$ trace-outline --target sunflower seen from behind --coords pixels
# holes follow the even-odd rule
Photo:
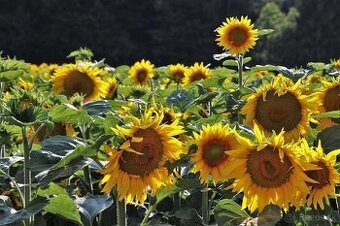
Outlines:
[[[206,79],[212,76],[212,73],[210,69],[206,67],[205,67],[203,63],[197,63],[197,62],[192,66],[185,72],[185,76],[183,80],[184,85],[188,85],[195,81],[205,80]]]
[[[238,193],[243,192],[244,194],[242,208],[247,208],[252,212],[258,209],[261,213],[265,206],[272,204],[276,205],[287,211],[291,204],[297,206],[301,203],[297,195],[297,191],[303,194],[307,194],[309,190],[306,182],[316,182],[307,177],[304,172],[305,166],[303,162],[300,162],[295,152],[296,144],[290,143],[286,143],[284,137],[284,132],[277,134],[274,133],[270,138],[267,138],[264,133],[260,131],[259,127],[255,124],[254,129],[256,143],[244,138],[240,149],[233,151],[229,151],[229,154],[235,158],[235,163],[237,171],[232,172],[235,179],[232,185],[234,191]]]
[[[260,128],[268,137],[274,132],[279,133],[283,130],[287,131],[284,135],[287,140],[297,140],[302,136],[308,136],[310,129],[309,122],[313,120],[310,115],[316,111],[317,102],[315,98],[302,94],[303,89],[300,84],[300,82],[294,83],[287,79],[281,76],[277,76],[272,83],[263,85],[257,89],[255,93],[246,96],[247,102],[240,112],[245,115],[245,123],[250,126],[257,124]]]
[[[53,83],[53,87],[52,89],[55,94],[64,94],[68,97],[72,97],[73,95],[77,93],[84,96],[84,102],[86,102],[103,98],[106,94],[106,86],[104,82],[99,78],[100,74],[104,72],[101,69],[91,66],[91,64],[81,64],[68,64],[61,66],[56,70],[52,79]]]
[[[225,51],[229,51],[232,54],[244,54],[254,47],[258,38],[258,30],[254,29],[254,25],[251,24],[251,20],[246,17],[242,16],[240,20],[237,18],[232,17],[227,19],[221,26],[216,29],[218,39],[216,39],[218,46],[221,46]]]
[[[114,148],[106,146],[105,149],[109,156],[107,164],[101,172],[104,176],[100,183],[105,184],[102,190],[108,195],[115,186],[117,188],[119,201],[126,197],[126,202],[144,203],[147,197],[147,189],[151,187],[151,194],[154,195],[161,187],[173,185],[174,179],[172,175],[164,165],[167,161],[171,162],[179,158],[183,152],[182,143],[174,137],[184,133],[183,127],[179,125],[178,119],[169,125],[162,122],[164,116],[152,110],[148,110],[139,118],[132,116],[129,117],[130,121],[128,125],[123,127],[118,126],[112,129],[116,135],[123,139],[124,143],[118,148]]]
[[[150,61],[142,59],[140,62],[136,62],[130,69],[129,71],[129,75],[134,85],[146,85],[149,80],[150,79],[154,77],[154,73],[153,70],[154,66]]]
[[[316,210],[319,206],[323,211],[325,204],[330,206],[329,199],[331,197],[336,197],[336,187],[340,182],[340,175],[335,168],[336,158],[340,153],[340,149],[334,150],[325,155],[320,141],[318,145],[315,150],[309,147],[307,142],[304,138],[301,142],[299,149],[302,158],[303,158],[311,164],[315,165],[317,169],[306,170],[305,172],[307,176],[315,181],[307,184],[311,189],[308,195],[306,195],[306,200],[307,206],[313,206]]]
[[[194,132],[193,136],[192,143],[197,146],[196,153],[192,154],[191,159],[194,165],[192,170],[194,174],[195,173],[200,172],[200,180],[202,184],[207,184],[210,176],[211,176],[214,183],[224,181],[231,178],[229,173],[235,170],[236,165],[234,163],[232,157],[228,155],[228,151],[233,150],[240,148],[240,142],[242,142],[242,137],[237,133],[235,129],[232,129],[227,125],[216,124],[211,126],[209,125],[203,126],[199,134]]]

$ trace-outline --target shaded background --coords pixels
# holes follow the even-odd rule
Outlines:
[[[158,66],[171,64],[179,62],[190,65],[197,61],[206,63],[221,64],[213,61],[212,54],[223,52],[215,43],[216,34],[214,30],[229,16],[235,16],[248,15],[255,23],[257,27],[275,29],[275,33],[261,38],[254,50],[250,54],[253,58],[252,64],[276,64],[288,66],[306,65],[310,61],[318,61],[329,62],[330,59],[339,58],[340,46],[340,0],[208,0],[91,0],[0,0],[0,48],[4,55],[14,56],[32,63],[59,63],[71,61],[65,58],[70,52],[81,47],[88,47],[94,52],[96,61],[105,58],[107,62],[113,66],[125,64],[130,65],[143,58],[148,59]]]

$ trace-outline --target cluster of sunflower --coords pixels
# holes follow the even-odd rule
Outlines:
[[[339,60],[334,60],[327,64],[310,64],[313,74],[302,70],[283,70],[274,66],[256,66],[244,71],[245,54],[254,47],[263,31],[256,29],[247,16],[240,19],[230,17],[216,31],[218,35],[216,42],[225,50],[224,57],[233,58],[225,61],[224,67],[211,68],[200,61],[189,67],[179,63],[157,68],[148,60],[142,60],[131,66],[122,66],[114,68],[102,62],[92,62],[88,59],[77,59],[75,63],[59,65],[53,64],[29,65],[21,75],[11,80],[0,74],[0,79],[5,79],[1,86],[1,103],[14,118],[23,121],[16,113],[19,107],[26,117],[30,116],[29,108],[32,104],[48,111],[56,104],[65,103],[75,108],[105,100],[110,106],[109,113],[101,114],[101,117],[110,116],[115,117],[114,123],[105,126],[102,130],[111,134],[112,138],[102,146],[106,153],[107,159],[103,159],[104,166],[100,172],[103,176],[98,184],[105,194],[116,194],[117,200],[142,206],[149,196],[154,196],[159,192],[172,189],[177,186],[177,182],[184,177],[183,173],[195,175],[200,181],[202,186],[214,187],[223,184],[235,194],[242,194],[242,208],[247,209],[252,213],[256,211],[262,212],[267,205],[275,204],[287,212],[293,207],[297,210],[303,206],[311,206],[316,209],[329,205],[329,198],[337,196],[336,189],[340,181],[339,174],[336,168],[336,158],[340,151],[338,146],[324,153],[324,144],[316,140],[316,134],[331,128],[338,128],[340,121],[340,93]],[[48,131],[47,125],[34,124],[28,131],[28,137],[39,143],[48,137],[59,135],[65,135],[77,138],[81,131],[78,124],[60,120]],[[30,93],[41,92],[40,99],[33,103]],[[19,94],[15,94],[14,89],[19,89]],[[183,166],[187,171],[180,170]]]

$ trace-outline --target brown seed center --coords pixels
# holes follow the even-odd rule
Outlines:
[[[333,111],[340,110],[340,85],[339,85],[327,90],[324,101],[324,106],[326,111]],[[336,123],[340,124],[340,118],[332,118],[332,121]]]
[[[143,69],[143,70],[138,71],[137,75],[137,79],[139,83],[144,83],[146,80],[147,75],[147,71]]]
[[[203,158],[205,163],[211,167],[213,167],[217,166],[223,162],[224,160],[228,158],[228,156],[225,152],[225,151],[230,150],[229,144],[224,140],[218,139],[212,139],[204,144],[203,147]]]
[[[154,130],[150,128],[145,129],[141,129],[137,130],[134,134],[135,137],[143,137],[143,141],[138,143],[131,143],[131,148],[138,152],[143,153],[143,155],[139,155],[131,152],[124,151],[119,161],[120,169],[125,172],[129,174],[136,175],[143,177],[148,175],[152,172],[157,168],[160,167],[159,165],[162,159],[163,153],[163,146],[161,138],[159,134]]]
[[[321,188],[326,185],[330,183],[329,180],[329,171],[325,164],[321,162],[311,162],[321,168],[320,170],[312,170],[306,171],[306,175],[310,178],[320,183],[317,183],[319,184],[307,182],[307,185],[312,186],[312,188]]]
[[[248,154],[246,168],[247,168],[247,172],[251,177],[253,182],[258,186],[269,188],[273,188],[278,187],[286,183],[289,179],[292,173],[293,166],[290,160],[287,156],[284,156],[283,160],[280,159],[278,150],[274,150],[273,148],[269,146],[259,151],[253,150]]]
[[[255,112],[255,118],[262,127],[268,131],[274,130],[277,134],[283,129],[288,132],[296,127],[300,122],[302,117],[301,109],[301,105],[297,98],[292,93],[288,92],[280,96],[276,95],[273,89],[267,92],[265,101],[261,95],[257,101]]]
[[[93,92],[94,88],[94,84],[92,80],[90,79],[86,73],[83,73],[77,70],[72,70],[74,71],[69,72],[64,81],[64,86],[65,92],[67,96],[71,96],[75,94],[76,93],[82,94],[86,97],[90,96]]]
[[[246,41],[248,39],[249,35],[247,31],[241,28],[235,28],[230,32],[228,37],[229,41],[232,45],[239,46],[243,45]]]

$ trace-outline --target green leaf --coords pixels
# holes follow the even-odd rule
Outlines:
[[[25,208],[18,211],[17,211],[6,204],[5,199],[4,201],[1,197],[0,200],[0,225],[6,225],[19,221],[27,219],[32,216],[38,213],[48,204],[49,200],[47,197],[43,197],[39,196],[38,197],[32,200]]]
[[[85,110],[79,110],[73,106],[69,104],[64,104],[62,105],[57,105],[51,108],[49,112],[49,116],[53,119],[51,120],[55,122],[76,123],[86,123],[90,121],[91,119],[90,117]]]
[[[8,157],[0,158],[0,170],[1,170],[8,174],[10,173],[9,170],[10,172],[10,167],[14,164],[20,161],[23,161],[23,157],[19,156],[10,156],[12,157]]]
[[[168,106],[174,105],[176,107],[182,112],[186,112],[185,111],[189,106],[190,108],[190,103],[194,100],[194,96],[193,98],[192,94],[185,90],[179,90],[170,94],[167,98],[166,102]]]
[[[246,219],[250,217],[245,210],[242,210],[240,205],[239,205],[233,201],[228,199],[224,199],[220,201],[219,201],[214,210],[215,219],[218,226],[227,225],[237,225],[241,223]]]
[[[238,64],[236,60],[226,60],[224,61],[223,61],[222,65],[227,66],[236,66],[237,68]]]
[[[45,189],[39,189],[38,191],[38,195],[42,196],[46,196],[50,197],[50,203],[44,207],[45,211],[58,216],[62,217],[75,223],[79,225],[83,225],[79,212],[75,203],[69,196],[65,189],[54,183],[52,183]]]
[[[272,29],[260,29],[258,32],[258,36],[266,35],[271,33],[275,31]]]
[[[90,116],[95,115],[101,115],[106,111],[110,110],[111,108],[110,103],[108,101],[104,100],[100,100],[98,101],[93,101],[85,103],[82,107]]]
[[[201,186],[201,184],[198,178],[181,178],[183,179],[178,179],[176,183],[176,186],[180,188],[182,190],[190,190],[198,188],[202,187]]]
[[[242,225],[249,226],[271,226],[276,225],[276,223],[280,221],[282,217],[282,213],[280,207],[270,204],[272,205],[267,205],[264,209],[259,215],[258,217],[254,218],[248,218],[244,221],[240,224]]]
[[[253,59],[250,57],[246,57],[244,58],[243,59],[243,64],[245,64],[251,61]]]
[[[271,65],[256,65],[256,66],[251,68],[251,72],[252,72],[255,73],[253,72],[264,71],[275,71],[277,70],[277,66]]]
[[[340,135],[340,125],[336,125],[325,129],[318,134],[317,139],[320,140],[321,140],[321,144],[323,148],[325,154],[329,153],[330,151],[335,150],[340,148],[340,138],[339,133]]]
[[[181,191],[181,189],[175,186],[174,187],[161,189],[160,191],[156,193],[156,200],[157,200],[155,204],[156,205],[157,205],[163,200],[168,197],[169,197],[174,194],[180,191]]]
[[[95,195],[88,195],[90,196],[80,197],[76,197],[75,201],[78,206],[79,210],[88,222],[88,225],[92,225],[91,224],[96,216],[103,211],[108,208],[113,204],[113,199],[111,196]]]
[[[335,110],[337,111],[322,112],[323,113],[313,114],[312,117],[315,118],[340,118],[340,110]]]

